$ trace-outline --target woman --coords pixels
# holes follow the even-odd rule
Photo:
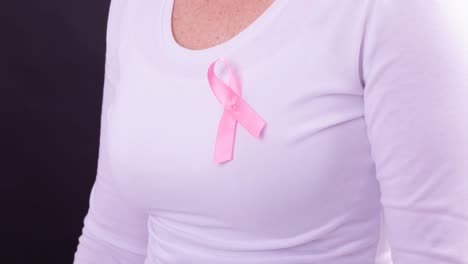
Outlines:
[[[418,0],[406,1],[374,0],[272,1],[112,0],[108,22],[107,50],[100,150],[97,177],[90,198],[90,207],[75,257],[75,263],[216,264],[266,263],[271,264],[313,263],[334,264],[468,264],[468,33],[465,0],[437,1]]]

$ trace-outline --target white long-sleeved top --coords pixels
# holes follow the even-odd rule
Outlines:
[[[225,43],[203,50],[189,50],[175,43],[171,29],[172,0],[112,0],[108,22],[106,65],[97,178],[90,197],[90,206],[75,257],[75,264],[313,264],[468,264],[468,4],[466,0],[339,0],[297,1],[277,0],[249,27]],[[242,97],[266,122],[262,137],[253,137],[241,125],[237,126],[233,160],[221,164],[213,163],[214,144],[223,107],[211,91],[207,79],[208,65],[223,56],[235,70],[242,87]],[[217,75],[225,79],[222,64],[217,65]]]

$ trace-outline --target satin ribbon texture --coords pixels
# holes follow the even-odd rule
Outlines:
[[[253,137],[259,137],[262,130],[265,127],[266,123],[247,103],[241,96],[241,92],[237,77],[234,73],[231,67],[224,58],[219,58],[209,65],[207,77],[210,87],[215,96],[224,108],[218,128],[214,153],[214,163],[220,163],[231,160],[232,160],[235,136],[238,121]],[[223,62],[229,71],[229,85],[225,83],[215,75],[214,69],[217,62]]]

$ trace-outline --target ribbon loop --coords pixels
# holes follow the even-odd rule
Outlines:
[[[216,139],[214,160],[217,164],[225,161],[232,160],[234,142],[237,123],[238,121],[253,137],[259,137],[262,130],[266,123],[241,96],[241,92],[238,81],[232,69],[224,58],[219,58],[210,64],[208,71],[208,81],[211,89],[215,96],[222,105],[224,109],[219,125]],[[229,86],[216,76],[214,70],[215,64],[219,61],[224,63],[229,71]]]

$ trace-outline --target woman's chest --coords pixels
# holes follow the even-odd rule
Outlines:
[[[239,200],[234,194],[240,192],[247,198],[261,195],[258,201],[268,202],[272,193],[286,204],[292,198],[310,200],[320,195],[337,181],[344,183],[351,181],[351,175],[345,174],[355,168],[367,170],[371,164],[369,157],[363,114],[363,99],[357,84],[339,74],[324,73],[320,74],[304,66],[294,69],[297,58],[289,56],[269,61],[267,65],[262,65],[243,72],[241,64],[231,61],[236,67],[240,81],[243,99],[266,123],[261,137],[254,137],[239,123],[235,129],[233,160],[220,165],[213,162],[216,138],[224,109],[212,91],[205,75],[195,78],[184,78],[182,74],[152,72],[141,63],[128,62],[115,89],[114,97],[105,113],[107,117],[107,142],[109,157],[115,176],[128,188],[137,191],[140,200],[156,206],[194,206],[198,200],[200,208],[212,204],[214,198],[238,204]],[[287,193],[291,190],[284,186],[290,186],[294,191],[294,198]],[[262,193],[264,187],[268,187],[268,192]]]
[[[266,123],[261,137],[252,137],[241,124],[236,127],[232,160],[223,164],[213,163],[214,149],[219,126],[224,109],[211,90],[207,77],[208,63],[174,62],[170,55],[155,51],[146,57],[141,43],[127,42],[120,63],[119,78],[115,83],[113,95],[107,109],[103,109],[107,134],[102,137],[106,142],[109,163],[114,175],[129,199],[155,210],[179,210],[214,215],[227,221],[239,220],[248,213],[258,223],[269,222],[269,217],[283,215],[300,215],[307,208],[320,208],[328,202],[330,210],[325,210],[320,221],[331,215],[338,214],[341,208],[356,206],[357,202],[375,195],[373,168],[363,115],[362,87],[359,80],[357,59],[354,49],[346,49],[330,36],[325,35],[321,41],[315,42],[308,38],[297,38],[262,48],[256,45],[241,48],[226,58],[235,70],[244,99]],[[217,71],[219,78],[226,80],[226,73],[221,66]],[[314,217],[312,213],[297,220],[310,222]],[[338,53],[340,62],[335,61]],[[342,48],[333,50],[333,46]]]

